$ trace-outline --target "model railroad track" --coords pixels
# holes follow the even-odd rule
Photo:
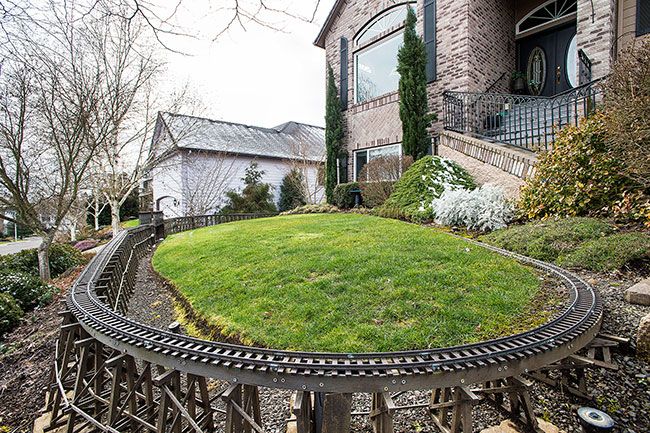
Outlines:
[[[136,262],[154,242],[154,227],[144,226],[121,233],[96,256],[74,286],[67,301],[68,309],[89,335],[107,346],[129,356],[186,373],[249,385],[335,393],[403,391],[413,389],[428,389],[458,386],[516,376],[560,360],[584,347],[594,338],[600,327],[602,316],[601,302],[592,287],[575,275],[556,266],[475,242],[476,247],[487,248],[552,274],[562,280],[569,294],[569,299],[563,311],[543,326],[515,335],[478,343],[446,348],[376,353],[319,353],[275,350],[201,340],[144,325],[126,317],[123,313],[128,305],[128,296],[134,288]],[[180,232],[198,226],[217,224],[225,220],[205,218],[199,221],[176,221],[166,229]],[[249,215],[238,219],[251,219]]]

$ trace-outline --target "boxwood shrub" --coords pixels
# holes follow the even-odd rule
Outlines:
[[[13,297],[6,293],[0,293],[0,337],[7,332],[17,326],[23,314],[23,312]]]
[[[69,245],[56,243],[51,246],[49,259],[52,279],[59,276],[71,268],[79,265],[84,262],[84,258],[80,251]],[[0,269],[16,271],[36,276],[39,276],[38,267],[38,260],[37,249],[28,249],[15,254],[0,256]]]
[[[417,222],[431,221],[435,217],[432,204],[446,189],[473,189],[477,186],[470,174],[463,168],[453,161],[436,156],[426,156],[415,162],[403,175],[395,185],[393,193],[375,212],[380,216],[405,219]]]
[[[350,209],[354,207],[355,203],[355,194],[351,192],[354,190],[360,189],[360,186],[358,182],[341,183],[335,187],[333,194],[334,205],[341,209]]]

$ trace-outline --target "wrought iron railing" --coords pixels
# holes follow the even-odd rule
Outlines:
[[[470,134],[533,151],[548,150],[555,138],[556,131],[569,124],[577,125],[580,118],[586,117],[594,111],[599,90],[598,79],[551,97],[518,95],[497,93],[479,93],[447,91],[443,95],[443,123],[445,129]]]

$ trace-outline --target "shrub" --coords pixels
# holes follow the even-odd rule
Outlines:
[[[605,127],[609,151],[623,163],[625,175],[635,180],[646,188],[650,188],[650,41],[645,41],[624,51],[613,65],[611,74],[606,80],[603,86],[604,96],[604,109],[606,117]]]
[[[611,235],[616,232],[616,227],[604,221],[593,218],[576,217],[556,220],[537,221],[496,231],[480,238],[488,243],[534,258],[546,261],[553,262],[562,256],[574,251],[585,242]]]
[[[359,183],[355,182],[351,182],[347,183],[338,184],[335,188],[333,194],[333,204],[341,209],[349,209],[355,206],[355,194],[351,192],[354,190],[360,189]]]
[[[609,215],[613,204],[622,198],[625,192],[634,188],[634,184],[620,174],[623,168],[620,162],[612,156],[605,142],[604,128],[605,118],[600,112],[581,122],[579,126],[567,126],[558,133],[551,152],[540,155],[535,176],[529,179],[522,189],[519,206],[524,216],[531,219],[542,218],[551,216],[556,217]]]
[[[277,208],[273,202],[273,197],[271,193],[271,185],[261,182],[263,176],[265,172],[257,169],[257,162],[251,162],[245,173],[244,180],[245,186],[241,193],[234,191],[230,191],[226,193],[229,203],[220,210],[223,214],[235,213],[269,213],[276,212]]]
[[[6,293],[0,293],[0,336],[1,336],[15,327],[19,323],[20,319],[23,315],[23,312],[12,296]]]
[[[456,189],[474,189],[476,185],[472,177],[459,165],[453,161],[436,156],[427,156],[418,160],[406,171],[395,185],[393,192],[386,202],[376,211],[379,216],[403,218],[417,222],[429,221],[434,219],[432,204],[445,190]]]
[[[321,213],[336,213],[341,211],[337,207],[324,203],[322,204],[312,204],[301,206],[295,208],[281,213],[281,215],[308,214]]]
[[[23,311],[27,311],[40,304],[41,297],[47,292],[51,290],[50,286],[42,282],[39,277],[19,272],[4,270],[0,272],[0,293],[5,293],[11,295],[16,301]]]
[[[365,180],[360,185],[364,206],[372,208],[382,205],[386,201],[393,191],[394,185],[405,171],[409,168],[413,161],[412,157],[408,156],[384,156],[375,158],[366,164],[361,171],[359,178]]]
[[[573,251],[559,257],[557,261],[557,265],[573,268],[583,268],[595,271],[611,271],[619,269],[639,261],[648,261],[650,258],[650,236],[637,232],[631,232],[627,233],[619,233],[587,241],[580,245]]]
[[[70,245],[57,243],[51,245],[49,253],[49,260],[52,278],[59,276],[71,268],[84,263],[84,258],[80,251]],[[39,276],[38,267],[38,260],[37,249],[28,249],[15,254],[0,256],[0,266],[7,269],[32,275]]]
[[[306,204],[304,190],[303,186],[304,178],[301,172],[293,168],[284,178],[280,188],[280,194],[278,207],[281,212],[289,210]]]
[[[433,210],[435,214],[437,223],[450,226],[464,226],[471,230],[490,231],[506,227],[514,216],[514,206],[506,197],[502,188],[491,185],[485,185],[474,190],[461,189],[444,191],[440,197],[433,202]]]
[[[74,244],[74,248],[82,252],[85,251],[89,250],[96,247],[98,245],[98,241],[94,239],[85,239]]]

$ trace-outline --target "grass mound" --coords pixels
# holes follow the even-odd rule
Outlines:
[[[650,236],[641,232],[619,233],[615,226],[599,219],[575,217],[558,220],[538,221],[497,231],[482,237],[483,241],[496,245],[505,249],[570,268],[582,268],[599,272],[620,269],[629,264],[641,260],[650,259]]]
[[[532,270],[514,261],[438,231],[394,220],[354,214],[322,214],[317,215],[295,215],[230,223],[172,235],[160,245],[153,258],[154,269],[173,283],[191,306],[195,315],[226,338],[246,343],[282,349],[347,352],[401,350],[454,345],[506,334],[541,323],[548,317],[526,313],[540,286],[540,281]]]

